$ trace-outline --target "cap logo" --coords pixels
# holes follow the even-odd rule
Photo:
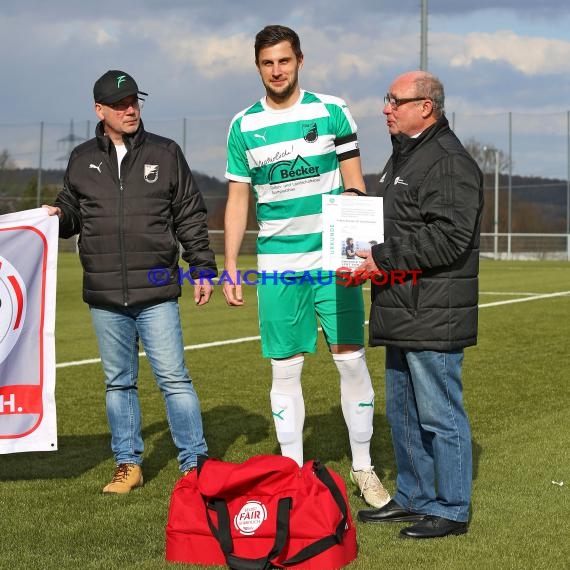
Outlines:
[[[120,88],[121,84],[126,81],[126,76],[124,75],[119,75],[121,76],[117,76],[117,88]]]

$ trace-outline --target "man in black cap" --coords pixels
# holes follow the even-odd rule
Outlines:
[[[177,298],[182,294],[179,279],[179,243],[185,248],[181,256],[190,266],[190,274],[195,281],[194,300],[200,307],[208,302],[212,292],[211,280],[199,278],[206,273],[212,277],[217,274],[214,254],[209,245],[205,204],[180,147],[173,141],[145,131],[140,117],[141,95],[146,96],[128,73],[112,69],[98,79],[94,86],[95,111],[100,120],[96,128],[96,137],[76,147],[70,157],[62,188],[53,207],[47,206],[50,215],[59,215],[60,237],[67,238],[79,233],[78,248],[84,272],[83,299],[89,306],[99,346],[106,381],[106,406],[116,467],[112,481],[102,489],[104,493],[125,493],[143,485],[141,419],[137,391],[139,338],[143,346],[165,401],[168,421],[174,443],[179,451],[178,459],[181,471],[185,473],[196,467],[197,455],[206,453],[199,401],[184,362],[183,342]]]

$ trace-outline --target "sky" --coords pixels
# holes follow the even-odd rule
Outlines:
[[[0,43],[3,53],[0,63],[0,151],[6,149],[17,166],[40,166],[47,168],[64,168],[70,147],[92,135],[96,123],[92,92],[94,81],[109,69],[120,69],[134,75],[140,89],[149,93],[142,113],[145,129],[175,139],[183,148],[192,169],[223,179],[227,130],[232,117],[264,94],[254,62],[254,35],[267,24],[284,24],[297,30],[306,61],[299,77],[303,89],[345,98],[358,125],[364,173],[380,172],[391,151],[382,109],[382,99],[396,75],[420,66],[421,0],[344,0],[282,0],[100,0],[91,3],[74,0],[2,0],[0,7]],[[563,0],[428,0],[427,68],[445,84],[447,115],[458,136],[513,155],[513,173],[563,179],[568,178],[570,87],[570,2]]]

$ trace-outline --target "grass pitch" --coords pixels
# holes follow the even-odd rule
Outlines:
[[[481,261],[480,330],[478,346],[466,350],[464,369],[465,403],[472,423],[474,458],[474,487],[471,525],[468,535],[429,541],[404,541],[397,538],[401,525],[357,525],[359,556],[349,569],[415,568],[461,569],[561,569],[570,567],[570,444],[568,412],[570,408],[570,264],[562,262],[499,262]],[[179,475],[160,394],[144,358],[141,366],[140,387],[145,443],[145,487],[126,496],[102,496],[101,490],[113,471],[104,406],[104,388],[100,363],[82,362],[99,356],[87,308],[81,299],[81,271],[76,255],[62,253],[59,262],[56,329],[57,371],[58,452],[0,455],[0,569],[108,569],[121,567],[147,569],[175,568],[164,560],[165,527],[170,493]],[[208,307],[194,307],[191,289],[186,283],[180,305],[187,351],[187,362],[201,401],[205,431],[211,455],[230,461],[240,462],[255,454],[278,452],[269,411],[270,368],[259,352],[255,289],[246,286],[246,307],[227,308],[219,287]],[[305,458],[317,458],[346,477],[353,515],[365,505],[348,481],[349,445],[340,409],[337,371],[321,340],[318,353],[306,357],[303,380],[306,403]],[[390,491],[394,491],[395,467],[384,411],[383,348],[367,349],[367,359],[377,392],[373,457],[378,474]],[[243,258],[242,269],[255,267],[254,258]]]

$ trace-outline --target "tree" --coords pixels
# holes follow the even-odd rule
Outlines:
[[[16,168],[16,165],[9,153],[5,148],[0,154],[0,171],[4,170],[8,170]]]
[[[500,174],[509,170],[510,158],[501,150],[496,148],[490,144],[484,144],[472,138],[467,140],[464,146],[478,164],[483,173],[484,187],[484,206],[481,230],[483,232],[490,233],[494,231],[494,200],[495,176],[498,158],[499,184],[506,178]],[[503,204],[505,197],[499,204],[498,218],[500,225],[499,232],[503,232],[507,231],[507,218],[506,203]],[[499,194],[501,197],[501,188],[499,185]]]
[[[32,177],[27,184],[18,204],[18,209],[23,210],[32,209],[38,207],[37,194],[37,177]],[[52,204],[59,190],[58,186],[53,184],[43,185],[41,189],[40,196],[39,207],[43,204]]]
[[[499,173],[509,171],[510,161],[508,156],[501,150],[488,143],[482,143],[472,138],[468,139],[464,145],[466,149],[477,163],[486,176],[494,173],[496,168],[496,158],[495,154],[497,149],[499,152]]]
[[[10,185],[5,181],[5,176],[0,176],[0,215],[13,211],[15,204],[10,195],[11,191]],[[16,166],[7,149],[4,149],[0,154],[0,175],[5,172],[10,170],[14,170]]]

